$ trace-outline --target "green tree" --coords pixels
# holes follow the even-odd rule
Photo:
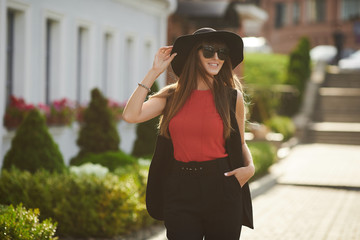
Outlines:
[[[40,169],[45,169],[51,171],[62,172],[65,168],[65,164],[61,152],[49,133],[46,124],[45,119],[38,110],[35,109],[30,111],[16,132],[16,134],[12,141],[11,149],[6,153],[3,164],[3,169],[9,169],[13,166],[22,170],[27,170],[33,173]]]
[[[157,125],[159,121],[159,117],[157,117],[137,125],[137,131],[136,129],[137,138],[134,144],[132,155],[133,155],[137,157],[148,157],[152,155],[154,151],[156,142],[156,137],[158,132],[157,127]],[[155,82],[151,88],[152,92],[157,92],[159,89],[157,83]]]
[[[77,142],[80,150],[77,156],[71,160],[72,165],[76,159],[84,157],[88,153],[102,153],[108,151],[119,151],[120,138],[114,121],[110,110],[107,103],[108,101],[101,93],[99,89],[96,88],[91,91],[91,101],[88,108],[84,111],[84,121],[82,124]]]
[[[290,115],[296,113],[299,109],[303,96],[307,80],[310,76],[311,71],[310,48],[310,43],[308,38],[302,37],[299,42],[295,49],[290,53],[289,60],[286,83],[295,87],[299,92],[298,96],[293,103],[287,103],[289,106],[286,108],[290,111]]]

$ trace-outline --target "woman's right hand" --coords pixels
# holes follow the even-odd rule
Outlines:
[[[155,70],[158,74],[159,75],[165,71],[171,62],[177,54],[178,53],[175,53],[171,54],[171,53],[173,46],[164,46],[166,47],[161,47],[156,54],[155,57],[153,64],[153,70]]]

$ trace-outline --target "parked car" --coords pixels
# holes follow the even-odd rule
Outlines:
[[[337,53],[337,49],[334,46],[330,45],[320,45],[315,47],[310,50],[310,56],[312,61],[317,62],[322,62],[331,63],[335,57]]]
[[[360,70],[360,50],[358,50],[350,55],[349,57],[342,59],[339,61],[339,65],[340,69],[356,69]]]
[[[244,37],[243,39],[244,45],[244,49],[245,53],[251,53],[255,52],[264,53],[271,53],[272,51],[271,47],[268,44],[266,39],[262,37]]]

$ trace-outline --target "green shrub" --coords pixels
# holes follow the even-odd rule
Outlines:
[[[253,85],[270,86],[278,84],[285,84],[286,78],[286,70],[288,59],[286,55],[276,54],[249,53],[246,53],[244,59],[244,76],[245,86],[249,84]]]
[[[291,138],[295,133],[295,125],[292,120],[288,117],[284,116],[274,116],[265,122],[265,125],[274,132],[279,133],[281,133],[284,137],[284,141],[285,141]]]
[[[81,126],[79,137],[77,143],[80,149],[79,154],[74,158],[80,158],[89,153],[101,153],[109,151],[118,151],[119,149],[120,138],[115,125],[114,119],[110,110],[108,107],[108,101],[101,93],[98,89],[93,89],[91,93],[91,101],[88,108],[84,111],[84,120]]]
[[[152,119],[142,123],[138,124],[136,132],[137,134],[137,138],[134,144],[132,155],[138,157],[148,157],[152,156],[153,153],[155,148],[156,140],[158,130],[157,129],[157,125],[159,121],[158,117]]]
[[[254,180],[264,175],[268,172],[269,167],[273,164],[274,164],[277,158],[276,152],[276,148],[271,143],[265,142],[249,142],[247,144],[249,148],[252,155],[255,167],[255,174],[252,180]]]
[[[159,117],[157,117],[142,123],[138,123],[136,133],[137,137],[133,147],[132,154],[133,156],[140,157],[148,157],[152,156],[153,153],[155,148],[157,135],[158,129],[157,131],[157,126],[159,121]],[[151,88],[152,92],[157,92],[159,89],[156,81]]]
[[[72,165],[79,166],[85,163],[88,163],[99,164],[103,166],[108,168],[112,173],[115,169],[129,165],[133,165],[135,164],[137,160],[133,157],[121,151],[118,151],[114,152],[111,151],[107,152],[95,154],[93,153],[88,153],[83,156],[78,158],[72,159],[71,164]]]
[[[247,91],[247,92],[251,99],[249,107],[250,113],[250,121],[263,123],[265,121],[275,114],[278,107],[280,103],[280,94],[271,88],[267,87],[251,85]]]
[[[250,121],[260,122],[261,123],[268,119],[277,112],[277,110],[281,102],[282,92],[282,87],[286,80],[286,68],[288,60],[286,55],[270,54],[248,53],[244,59],[244,88],[247,96],[250,96],[249,104],[250,116]]]
[[[33,209],[26,210],[21,204],[15,208],[12,205],[8,206],[4,206],[0,205],[0,239],[7,240],[12,240],[19,239],[24,240],[44,239],[54,240],[58,238],[53,237],[55,233],[56,229],[56,223],[53,223],[51,219],[47,219],[40,223],[38,218],[39,216],[39,210],[37,209],[31,210]]]
[[[287,70],[287,76],[286,83],[291,85],[297,88],[299,92],[298,97],[292,102],[284,102],[285,106],[283,108],[288,110],[290,116],[294,115],[299,109],[301,103],[307,80],[310,76],[311,70],[310,47],[310,42],[308,38],[302,37],[299,42],[295,49],[290,53],[289,62]]]
[[[142,217],[139,213],[144,204],[139,201],[137,177],[133,175],[128,176],[121,179],[115,175],[108,174],[104,178],[100,178],[94,175],[87,175],[64,177],[63,185],[59,191],[63,191],[63,199],[57,203],[54,210],[54,217],[59,223],[59,235],[68,235],[76,237],[112,237],[117,235],[126,233],[137,228],[142,222]],[[70,197],[71,194],[76,196]]]
[[[140,176],[145,172],[142,170],[133,170],[129,173],[118,176],[110,173],[103,177],[99,177],[93,174],[87,175],[78,175],[66,173],[60,174],[51,174],[45,171],[39,171],[34,174],[27,172],[22,172],[16,169],[8,171],[3,171],[0,180],[0,204],[19,204],[22,202],[27,208],[40,208],[42,218],[51,218],[58,222],[57,235],[61,236],[84,237],[91,237],[108,238],[125,234],[129,232],[140,228],[153,221],[147,213],[145,203],[145,196],[146,176]]]
[[[16,134],[12,141],[11,148],[6,154],[3,163],[3,169],[9,169],[13,166],[20,169],[34,172],[42,168],[47,170],[60,172],[65,169],[65,163],[57,145],[53,140],[51,135],[49,133],[43,116],[36,110],[31,110],[24,120],[24,121],[16,131]]]

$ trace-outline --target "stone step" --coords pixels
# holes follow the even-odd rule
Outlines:
[[[306,143],[318,143],[335,144],[356,145],[360,145],[360,133],[354,134],[346,134],[339,132],[331,132],[327,133],[325,132],[321,132],[309,131],[307,134]]]
[[[351,144],[360,145],[360,71],[350,71],[342,72],[338,69],[334,69],[328,68],[328,73],[326,74],[324,83],[319,89],[313,113],[312,119],[313,123],[310,124],[306,133],[306,139],[308,142],[342,144]]]
[[[360,88],[360,72],[352,72],[350,73],[342,73],[334,74],[328,73],[325,80],[324,87],[346,88]]]
[[[360,122],[360,97],[352,96],[319,96],[314,110],[313,117],[313,121],[320,122]]]
[[[340,111],[335,111],[337,112],[318,110],[320,111],[316,111],[315,116],[314,114],[313,120],[317,122],[343,122],[356,123],[360,122],[360,113],[358,112],[351,113],[347,112],[343,113]]]
[[[306,142],[326,143],[337,144],[343,144],[360,145],[360,123],[343,123],[325,122],[320,123],[311,123],[308,130],[307,135]]]
[[[321,87],[319,90],[319,94],[322,96],[332,96],[336,97],[338,96],[355,97],[360,97],[360,88],[349,88],[331,87]]]
[[[319,91],[316,108],[315,110],[319,109],[325,111],[332,111],[334,112],[339,111],[342,113],[347,111],[354,112],[360,112],[360,88],[346,89],[348,88],[320,88]]]
[[[314,122],[309,124],[309,129],[312,130],[317,131],[336,132],[356,132],[360,133],[360,123],[353,123],[335,122]]]

